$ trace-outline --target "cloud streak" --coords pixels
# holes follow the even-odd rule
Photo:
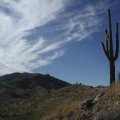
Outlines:
[[[76,41],[80,41],[84,39],[96,31],[96,27],[100,22],[97,15],[97,11],[99,11],[104,8],[95,7],[91,5],[88,5],[83,8],[81,12],[74,13],[72,12],[66,12],[65,9],[68,4],[68,0],[10,0],[1,0],[0,3],[0,74],[4,74],[14,72],[34,72],[34,70],[42,66],[48,65],[49,64],[56,59],[64,55],[65,51],[64,49],[64,45],[69,42],[74,40]],[[37,30],[35,33],[37,32],[36,36],[38,36],[37,38],[33,39],[29,39],[28,40],[29,36],[35,37],[34,32],[33,31]],[[44,27],[44,36],[42,33]]]

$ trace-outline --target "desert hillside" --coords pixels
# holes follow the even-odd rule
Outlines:
[[[118,83],[113,87],[106,87],[102,86],[94,87],[80,84],[76,84],[72,85],[48,75],[29,74],[27,73],[22,74],[18,73],[13,73],[15,74],[12,74],[0,77],[1,88],[0,95],[1,93],[0,100],[0,120],[95,120],[103,120],[105,119],[101,117],[107,116],[112,113],[112,117],[118,117],[119,113],[120,105],[120,84]],[[47,80],[48,86],[44,86],[44,81],[46,84],[46,79]],[[24,88],[19,85],[23,84]],[[33,83],[37,80],[37,84]],[[51,84],[55,86],[51,88]],[[24,80],[28,81],[30,82],[24,82],[26,81]],[[49,89],[48,91],[48,87],[49,85]],[[9,99],[6,98],[9,97]]]
[[[53,90],[57,90],[57,89],[65,87],[70,85],[70,84],[66,82],[53,77],[48,74],[45,75],[36,73],[30,74],[32,73],[15,73],[6,75],[0,77],[0,100],[2,100],[14,98],[25,98],[29,97],[28,98],[32,97],[45,95],[47,93],[52,91]]]

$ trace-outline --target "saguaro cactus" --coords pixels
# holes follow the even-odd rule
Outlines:
[[[102,41],[102,46],[105,54],[109,62],[110,70],[110,85],[114,84],[115,82],[115,61],[117,60],[119,52],[119,35],[118,31],[119,33],[118,28],[118,22],[116,22],[116,47],[114,51],[113,43],[112,30],[111,14],[110,9],[108,9],[108,10],[108,16],[109,28],[109,32],[106,28],[105,30],[106,40],[106,44],[105,42],[106,46],[105,48],[105,46],[103,42]]]

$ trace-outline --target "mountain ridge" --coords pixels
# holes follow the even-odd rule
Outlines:
[[[51,92],[51,90],[55,90],[71,85],[70,83],[64,81],[57,78],[53,77],[48,74],[45,75],[37,73],[16,73],[18,72],[10,74],[9,74],[1,76],[0,77],[0,98],[6,96],[6,98],[19,97],[24,97],[22,98],[26,97],[42,95],[43,93],[43,95],[47,93],[47,92]]]

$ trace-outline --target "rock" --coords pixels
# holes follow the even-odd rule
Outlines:
[[[104,93],[100,93],[94,98],[93,103],[94,103],[98,102],[100,98],[103,94]]]
[[[100,97],[104,94],[100,93],[95,97],[90,99],[89,99],[84,102],[83,103],[81,107],[83,109],[91,109],[93,106],[95,104],[99,101]]]
[[[116,105],[117,107],[119,103],[119,102],[117,100]]]
[[[88,99],[90,100],[86,100],[85,103],[84,101],[81,107],[83,109],[88,109],[92,108],[93,104],[94,106],[93,99]]]

